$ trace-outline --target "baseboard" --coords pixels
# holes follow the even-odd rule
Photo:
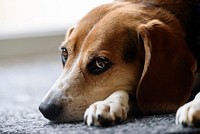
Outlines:
[[[46,36],[40,37],[24,38],[14,39],[0,40],[0,60],[4,60],[9,58],[26,57],[31,56],[31,57],[43,54],[46,54],[59,53],[58,48],[63,40],[64,40],[64,35],[55,35],[53,36]]]

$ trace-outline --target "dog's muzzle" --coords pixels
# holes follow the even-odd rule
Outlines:
[[[55,120],[60,114],[62,110],[62,107],[56,105],[52,103],[49,104],[42,102],[39,107],[40,112],[42,113],[44,117],[52,121],[53,120]]]

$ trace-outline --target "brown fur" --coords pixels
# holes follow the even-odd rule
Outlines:
[[[61,47],[67,49],[68,53],[68,58],[64,67],[63,73],[46,96],[43,102],[48,104],[52,103],[62,107],[62,111],[60,115],[53,120],[59,121],[72,121],[81,120],[86,109],[89,107],[85,114],[86,124],[91,125],[91,121],[95,124],[98,120],[100,116],[107,118],[100,123],[110,120],[115,123],[116,119],[111,115],[105,116],[107,110],[101,110],[109,105],[109,109],[114,109],[115,116],[119,115],[124,120],[126,116],[119,113],[124,110],[131,113],[135,110],[133,105],[126,106],[126,100],[133,101],[140,111],[145,114],[174,112],[183,104],[188,100],[191,91],[196,69],[196,61],[191,51],[186,38],[190,34],[185,26],[188,26],[191,12],[190,6],[193,2],[190,0],[179,0],[175,1],[169,0],[125,0],[103,5],[96,8],[91,11],[74,27],[68,30],[66,38]],[[88,66],[92,60],[100,56],[106,57],[114,64],[105,72],[95,75],[88,71]],[[97,119],[88,119],[93,115],[93,111],[101,111]],[[126,96],[126,92],[130,95],[130,99]],[[125,103],[119,104],[118,99]],[[111,106],[112,102],[117,105]],[[101,104],[101,108],[98,108]],[[123,110],[119,110],[121,107]]]

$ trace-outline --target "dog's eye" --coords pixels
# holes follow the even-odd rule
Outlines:
[[[108,70],[112,65],[112,64],[107,58],[103,57],[96,57],[98,58],[94,58],[88,65],[87,68],[89,72],[89,73],[94,74],[99,74],[104,72]]]
[[[63,66],[64,66],[68,57],[68,53],[66,48],[61,48],[62,54],[61,52],[61,57]]]

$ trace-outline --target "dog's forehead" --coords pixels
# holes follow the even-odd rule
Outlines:
[[[96,29],[97,25],[98,24],[99,24],[102,18],[103,18],[110,12],[111,8],[115,8],[113,6],[113,4],[107,4],[98,7],[89,12],[86,16],[82,18],[75,28],[73,32],[71,38],[70,36],[70,40],[74,40],[76,41],[76,45],[82,45],[87,38],[92,35],[92,36],[96,36],[94,34],[94,32],[100,32],[98,31],[105,28],[103,27],[98,28],[100,29]]]

